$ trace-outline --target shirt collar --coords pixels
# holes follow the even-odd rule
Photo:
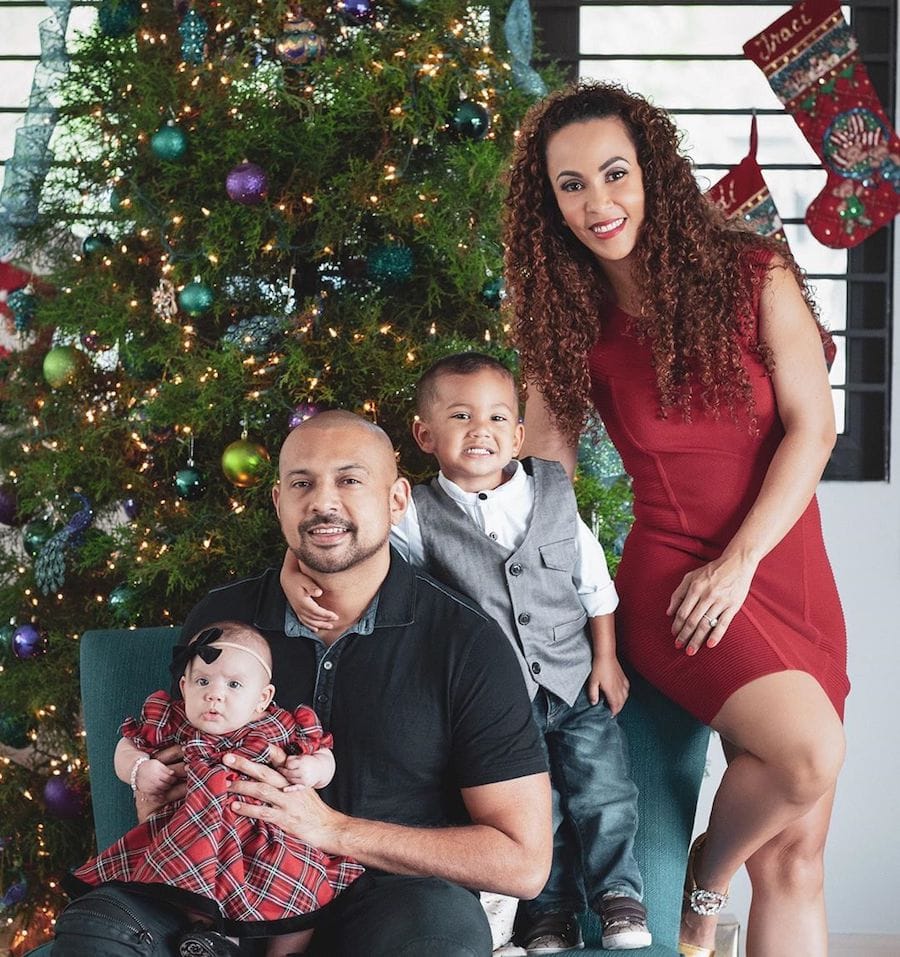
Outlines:
[[[439,471],[437,478],[438,484],[452,499],[460,504],[468,506],[474,506],[480,501],[493,498],[502,501],[508,498],[517,498],[521,495],[527,481],[527,475],[517,459],[512,459],[503,471],[508,476],[507,480],[496,488],[475,492],[469,492],[464,490]]]

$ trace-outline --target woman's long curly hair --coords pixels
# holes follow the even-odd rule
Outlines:
[[[753,302],[758,298],[765,270],[747,268],[744,258],[755,250],[763,263],[774,253],[794,274],[815,317],[816,312],[802,275],[784,243],[752,233],[743,223],[726,221],[723,213],[705,198],[693,174],[692,162],[680,152],[680,134],[665,112],[614,83],[582,82],[552,94],[533,107],[523,121],[509,175],[504,214],[505,283],[512,312],[523,380],[538,388],[562,431],[573,439],[581,432],[590,408],[589,352],[601,336],[599,315],[612,292],[596,259],[564,224],[546,167],[547,142],[555,132],[573,123],[611,117],[621,118],[635,147],[645,190],[644,219],[633,255],[633,276],[644,298],[632,331],[650,345],[657,381],[661,416],[678,407],[688,419],[695,395],[714,416],[726,409],[736,420],[744,409],[753,420],[753,397],[749,379],[741,360],[740,332],[748,333],[758,356],[771,370],[771,351],[755,338]]]

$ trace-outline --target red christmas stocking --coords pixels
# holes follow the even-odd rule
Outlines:
[[[705,196],[722,209],[728,218],[741,218],[758,234],[777,238],[788,245],[780,216],[756,158],[758,139],[756,118],[754,114],[751,122],[750,147],[748,155],[708,190]],[[836,344],[828,331],[820,325],[819,330],[827,365],[830,370],[836,355]]]
[[[748,155],[726,175],[710,188],[706,195],[712,202],[723,210],[728,218],[742,218],[755,232],[765,236],[773,236],[787,243],[782,222],[756,159],[758,139],[756,115],[751,120],[750,147]]]
[[[824,245],[837,249],[857,245],[900,212],[900,140],[891,127],[858,54],[856,39],[843,17],[837,0],[803,0],[743,46],[745,54],[763,70],[772,88],[820,158],[828,175],[825,187],[808,208],[805,220],[813,235]]]

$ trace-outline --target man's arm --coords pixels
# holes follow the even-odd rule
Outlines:
[[[287,781],[279,772],[236,755],[227,755],[224,762],[252,780],[237,780],[229,786],[236,796],[256,797],[263,805],[235,802],[232,806],[237,813],[274,823],[285,831],[329,854],[351,856],[362,864],[399,874],[439,877],[478,890],[487,890],[525,898],[535,897],[542,889],[549,873],[552,847],[549,775],[541,773],[461,790],[472,823],[456,827],[420,828],[350,817],[329,808],[312,789],[284,792]]]

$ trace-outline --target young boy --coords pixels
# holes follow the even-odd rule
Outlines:
[[[516,938],[529,954],[550,954],[584,946],[575,916],[588,905],[601,916],[603,946],[608,949],[639,949],[651,945],[642,898],[642,880],[633,856],[637,790],[629,776],[626,744],[614,717],[625,703],[629,685],[616,657],[613,612],[618,601],[601,546],[579,518],[570,481],[559,463],[535,459],[515,460],[524,437],[515,378],[501,362],[481,353],[466,353],[444,357],[427,370],[418,384],[413,435],[422,449],[436,458],[441,470],[432,482],[416,486],[405,518],[392,531],[392,544],[411,562],[472,598],[501,625],[514,647],[547,748],[554,791],[554,861],[547,885],[536,900],[522,903],[523,928]],[[310,602],[308,626],[324,627],[326,612]]]

